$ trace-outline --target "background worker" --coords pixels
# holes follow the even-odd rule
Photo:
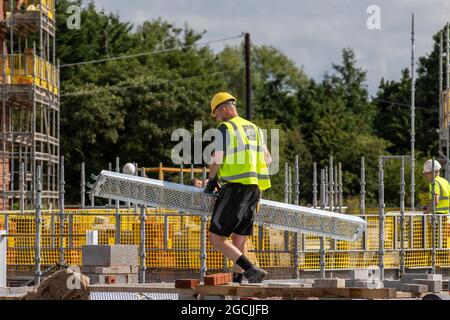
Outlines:
[[[435,187],[434,189],[435,197],[434,201],[435,205],[435,214],[448,214],[450,207],[450,185],[448,181],[444,178],[440,176],[440,171],[441,167],[440,162],[434,161],[435,179]],[[423,170],[423,174],[429,183],[429,190],[430,192],[429,199],[432,199],[432,159],[425,161]],[[450,235],[450,226],[449,224],[450,220],[447,215],[442,220],[438,219],[438,223],[440,221],[442,222],[441,227],[443,239],[444,243],[449,243]],[[425,208],[425,214],[432,213],[431,206]]]
[[[5,20],[6,18],[6,13],[10,8],[10,2],[8,2],[13,0],[0,0],[0,20]],[[24,4],[24,0],[16,0],[15,3],[15,11],[18,12],[20,11],[23,4]],[[28,1],[25,2],[25,3],[25,9],[27,6]]]
[[[219,123],[215,150],[209,169],[209,180],[205,189],[205,193],[211,193],[216,189],[220,189],[211,220],[210,229],[210,241],[213,246],[234,262],[233,282],[241,282],[244,276],[252,283],[261,283],[267,274],[264,270],[253,265],[245,255],[245,246],[248,236],[252,235],[253,229],[254,215],[259,203],[261,191],[271,187],[268,171],[268,166],[271,161],[271,156],[265,145],[262,130],[251,122],[239,117],[236,107],[237,99],[227,92],[218,92],[211,101],[211,113]],[[231,244],[227,239],[231,235]]]
[[[199,188],[202,188],[203,186],[203,182],[202,180],[197,178],[194,178],[189,181],[189,185],[192,186]],[[208,182],[206,178],[205,183],[207,183]]]
[[[434,162],[435,178],[435,197],[434,201],[435,205],[435,213],[440,214],[445,214],[449,213],[450,204],[449,200],[450,194],[450,185],[448,181],[444,178],[440,176],[440,172],[441,166],[439,162],[435,160]],[[424,162],[423,173],[429,184],[430,198],[433,202],[432,195],[432,166],[433,160],[431,159]],[[425,213],[431,213],[431,206],[425,208]]]

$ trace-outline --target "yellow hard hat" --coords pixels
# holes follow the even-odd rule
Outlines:
[[[237,99],[235,97],[230,94],[226,92],[218,92],[213,98],[211,101],[211,112],[212,116],[214,116],[214,112],[217,107],[224,102],[230,100],[234,100],[236,103]]]

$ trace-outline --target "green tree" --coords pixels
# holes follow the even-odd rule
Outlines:
[[[382,78],[374,103],[377,108],[377,114],[374,120],[375,133],[380,137],[391,142],[392,146],[387,150],[393,154],[410,154],[410,107],[409,109],[411,80],[408,69],[403,69],[400,81],[386,81]]]
[[[312,158],[317,160],[319,170],[328,165],[329,157],[333,155],[335,163],[342,162],[344,189],[344,195],[349,196],[359,193],[360,160],[361,156],[365,156],[367,173],[367,193],[370,198],[374,199],[376,190],[376,173],[378,156],[386,153],[389,142],[373,135],[372,124],[374,113],[374,108],[369,101],[365,81],[366,73],[357,66],[357,62],[353,53],[350,49],[344,49],[342,57],[342,64],[332,64],[332,73],[326,73],[322,82],[318,83],[311,80],[306,88],[299,90],[297,95],[300,106],[301,130],[311,151]]]
[[[119,155],[122,163],[132,161],[147,166],[160,161],[170,163],[170,151],[175,143],[171,141],[171,132],[177,128],[191,129],[195,120],[206,121],[205,127],[214,125],[209,110],[209,99],[217,89],[225,86],[221,71],[216,67],[217,59],[209,48],[191,46],[200,40],[202,36],[187,28],[181,29],[161,20],[147,21],[131,32],[131,25],[122,23],[116,16],[97,11],[95,5],[91,3],[82,9],[82,29],[73,31],[67,29],[58,40],[62,63],[96,60],[123,55],[184,47],[180,49],[152,53],[142,56],[83,64],[62,69],[61,122],[62,153],[66,156],[66,175],[68,197],[71,202],[79,199],[80,162],[85,161],[89,172],[107,168],[108,162],[114,162],[114,157]],[[71,3],[64,1],[59,3],[59,12]],[[59,15],[59,25],[64,28],[64,15]],[[77,48],[71,56],[70,49],[75,43]],[[116,31],[105,35],[104,28]]]
[[[356,116],[355,123],[359,130],[367,131],[371,129],[372,122],[375,115],[375,109],[368,100],[368,94],[366,80],[366,76],[367,72],[361,68],[357,67],[357,62],[354,51],[350,47],[342,50],[342,64],[332,64],[333,73],[331,74],[326,73],[323,84],[327,91],[334,96],[341,98],[344,102],[347,110],[351,112]]]

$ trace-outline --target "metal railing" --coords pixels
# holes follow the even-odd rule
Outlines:
[[[57,210],[42,210],[40,220],[34,211],[9,211],[0,213],[0,230],[7,218],[9,225],[8,233],[7,264],[10,270],[35,270],[37,277],[40,270],[56,264],[82,265],[81,247],[86,244],[86,231],[91,230],[98,230],[98,244],[116,244],[116,225],[120,221],[120,243],[139,246],[141,275],[147,269],[197,270],[203,274],[209,269],[222,270],[231,268],[232,264],[210,246],[207,233],[208,223],[204,217],[154,208],[142,208],[120,208],[118,216],[115,209],[87,209],[83,210],[65,209],[64,214]],[[365,215],[368,225],[366,236],[354,242],[338,241],[311,236],[303,235],[301,244],[296,246],[294,233],[257,227],[249,242],[249,257],[263,267],[293,268],[296,270],[341,270],[382,265],[386,268],[431,268],[434,259],[435,265],[444,268],[450,268],[450,215],[437,215],[436,223],[432,224],[432,216],[416,212],[405,212],[403,232],[400,221],[402,216],[400,212],[388,212],[384,218],[384,237],[381,242],[378,215]],[[382,250],[384,254],[380,255],[379,243],[384,243]],[[34,239],[40,239],[38,244]]]
[[[94,207],[95,201],[91,198],[91,207],[85,207],[85,171],[82,165],[81,188],[81,209],[69,209],[64,207],[64,159],[60,160],[60,208],[56,210],[44,210],[39,204],[39,187],[36,196],[36,210],[28,211],[21,205],[18,211],[0,211],[0,229],[7,229],[7,266],[9,270],[34,270],[38,283],[42,271],[51,266],[82,265],[81,247],[86,244],[86,232],[92,230],[98,230],[98,244],[124,244],[137,245],[139,249],[139,280],[145,283],[145,270],[150,269],[194,270],[204,276],[207,270],[229,270],[233,264],[210,245],[208,237],[208,217],[158,208],[151,208],[112,200],[105,206]],[[319,270],[323,276],[327,270],[341,270],[379,266],[381,278],[385,269],[398,269],[402,272],[407,268],[450,268],[450,214],[425,215],[421,212],[405,211],[404,157],[400,157],[402,161],[399,209],[385,208],[381,191],[379,208],[365,208],[365,190],[364,159],[361,160],[361,208],[353,214],[367,220],[367,229],[362,237],[354,242],[335,240],[256,226],[248,244],[249,259],[264,268],[293,268],[293,276],[298,277],[300,270]],[[330,165],[317,172],[317,165],[313,166],[313,206],[341,212],[345,210],[342,204],[342,171],[340,163],[336,167],[330,157]],[[285,168],[285,187],[286,201],[297,204],[300,199],[300,187],[298,163],[297,157],[293,168],[287,164]],[[195,173],[193,167],[187,170],[180,166],[180,182],[183,183],[182,175],[189,172],[192,179]],[[381,164],[380,169],[380,191],[383,187],[383,168]],[[202,168],[202,182],[206,180],[206,168]],[[119,161],[117,157],[115,167],[119,172]],[[143,176],[147,168],[140,168],[140,172]]]
[[[58,94],[58,68],[50,63],[41,58],[34,53],[28,54],[8,54],[0,56],[0,68],[2,71],[2,77],[5,77],[4,82],[9,84],[24,85],[30,85],[34,83],[37,87],[48,90],[54,94]]]
[[[29,12],[42,12],[42,15],[46,15],[49,19],[55,20],[55,0],[24,0],[21,9],[22,13]],[[11,10],[13,9],[13,4],[9,4],[11,5],[6,8],[6,12],[8,18],[11,14]]]

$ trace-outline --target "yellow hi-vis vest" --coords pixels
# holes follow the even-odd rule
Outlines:
[[[246,185],[258,185],[260,190],[270,189],[271,185],[267,166],[265,161],[264,152],[264,140],[262,130],[251,122],[240,117],[235,117],[227,121],[223,122],[227,128],[228,133],[227,137],[225,154],[218,173],[219,180],[223,183],[233,182],[234,183],[240,183]]]
[[[444,178],[438,176],[436,177],[435,178],[435,194],[440,196],[439,197],[439,202],[435,209],[436,214],[437,213],[449,213],[450,203],[449,199],[450,195],[450,185],[448,181]],[[432,197],[432,185],[431,181],[429,185],[430,195],[430,200]]]

